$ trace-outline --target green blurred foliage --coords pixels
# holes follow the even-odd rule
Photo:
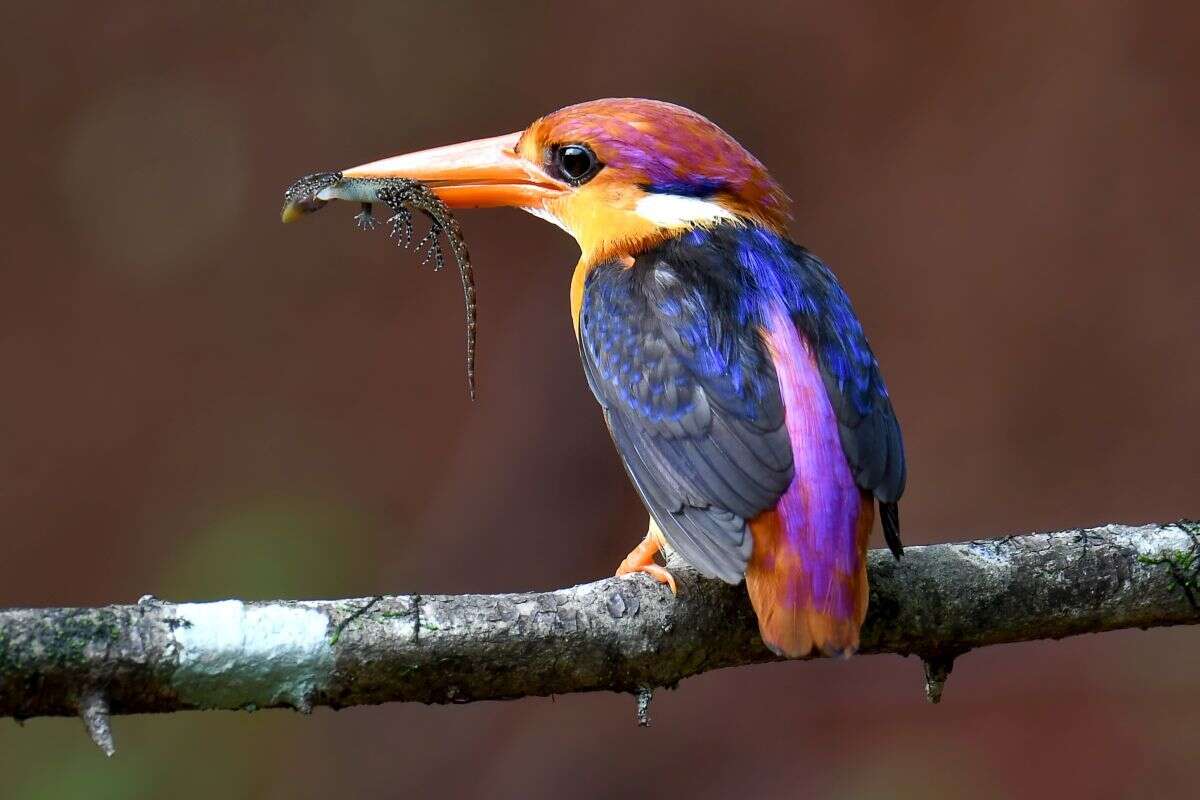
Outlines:
[[[371,521],[364,514],[344,506],[321,503],[311,498],[272,498],[222,509],[211,523],[184,538],[185,546],[165,567],[162,580],[154,594],[171,600],[306,598],[349,596],[362,587],[361,575],[369,570]]]
[[[0,768],[6,788],[0,794],[6,800],[146,800],[166,798],[260,798],[264,767],[270,765],[276,752],[289,746],[291,723],[284,715],[255,715],[250,719],[192,713],[169,718],[150,716],[117,718],[113,726],[119,753],[108,759],[89,740],[78,720],[29,720],[18,734],[7,730],[0,738]]]

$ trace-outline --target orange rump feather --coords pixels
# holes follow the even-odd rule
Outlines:
[[[858,648],[859,631],[866,614],[869,593],[865,559],[867,544],[874,520],[874,503],[870,493],[863,491],[856,523],[856,549],[859,555],[857,566],[851,573],[835,571],[832,578],[851,588],[854,601],[852,614],[847,617],[836,615],[833,609],[816,607],[806,587],[806,569],[798,551],[787,539],[780,513],[776,510],[764,511],[749,522],[755,545],[745,574],[748,592],[759,623],[760,633],[765,643],[778,654],[793,658],[808,655],[814,647],[826,655],[849,655]],[[804,531],[802,535],[811,536],[812,532]]]

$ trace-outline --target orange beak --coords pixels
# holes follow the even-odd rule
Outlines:
[[[333,199],[368,203],[377,201],[376,193],[382,181],[395,178],[415,179],[427,184],[449,208],[510,207],[539,208],[545,200],[559,195],[570,187],[553,179],[518,154],[515,150],[521,131],[509,134],[426,150],[384,159],[344,170],[339,181],[320,190],[304,202],[290,202],[283,210],[283,222],[289,222]]]

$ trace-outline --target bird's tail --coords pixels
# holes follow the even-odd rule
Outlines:
[[[864,492],[843,526],[835,524],[834,529],[816,530],[806,523],[809,515],[792,513],[785,503],[752,519],[750,525],[754,541],[752,555],[746,571],[747,586],[765,644],[777,654],[792,657],[806,656],[814,647],[826,655],[849,655],[858,648],[860,628],[866,613],[868,598],[865,550],[874,519],[873,496]]]

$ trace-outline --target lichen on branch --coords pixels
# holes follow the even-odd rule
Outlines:
[[[110,750],[109,714],[285,707],[307,712],[319,704],[336,708],[396,701],[455,703],[606,690],[639,696],[644,713],[652,691],[709,670],[777,660],[762,644],[744,588],[702,578],[681,564],[673,564],[679,596],[643,575],[613,578],[554,591],[495,595],[407,595],[320,601],[172,603],[146,597],[136,604],[101,608],[0,609],[0,716],[81,715],[96,742]],[[1119,526],[910,547],[898,563],[885,549],[868,554],[871,594],[860,653],[916,654],[924,661],[927,696],[936,703],[956,658],[978,647],[1117,629],[1200,623],[1200,526],[1187,521],[1137,527]]]

